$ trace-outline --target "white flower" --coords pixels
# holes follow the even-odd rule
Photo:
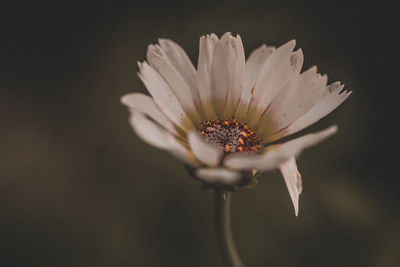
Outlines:
[[[351,93],[342,90],[344,86],[337,82],[327,85],[327,76],[318,74],[315,66],[300,74],[304,56],[301,49],[294,51],[295,41],[290,41],[278,48],[263,45],[251,53],[246,62],[242,42],[239,34],[235,37],[226,32],[220,39],[214,34],[201,37],[197,70],[181,47],[169,39],[160,39],[158,45],[149,45],[147,53],[147,61],[139,64],[139,76],[152,97],[139,93],[134,93],[123,96],[121,102],[129,108],[131,115],[129,121],[137,135],[148,144],[170,152],[190,166],[191,171],[194,176],[208,185],[225,188],[230,188],[245,184],[253,174],[279,168],[282,173],[297,214],[298,210],[298,201],[302,188],[301,176],[297,169],[295,158],[302,150],[319,142],[335,133],[338,127],[333,126],[323,131],[283,142],[278,142],[283,138],[299,131],[321,119],[342,103]]]

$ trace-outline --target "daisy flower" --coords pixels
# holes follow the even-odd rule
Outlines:
[[[301,73],[303,54],[301,49],[294,51],[296,41],[292,40],[277,48],[263,45],[252,52],[246,61],[241,37],[226,33],[219,39],[214,33],[200,38],[198,63],[196,69],[183,49],[173,41],[166,39],[159,39],[159,43],[148,47],[147,60],[139,64],[139,76],[151,96],[139,93],[133,93],[123,96],[121,102],[129,108],[130,114],[129,122],[138,136],[147,143],[153,146],[170,152],[175,156],[184,161],[191,175],[204,183],[204,187],[212,187],[222,191],[231,191],[240,186],[252,186],[256,181],[255,176],[265,171],[280,169],[287,187],[297,215],[299,196],[302,190],[301,176],[297,168],[295,159],[303,149],[316,144],[337,132],[337,127],[333,126],[325,130],[292,139],[287,137],[318,121],[339,106],[352,93],[343,90],[343,86],[338,81],[327,85],[327,76],[318,74],[315,66]]]

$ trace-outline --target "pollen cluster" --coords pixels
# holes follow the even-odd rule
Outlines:
[[[255,133],[245,124],[244,125],[240,123],[235,119],[221,120],[218,119],[214,120],[210,120],[202,123],[199,129],[200,133],[210,142],[219,147],[226,153],[243,152],[257,152],[260,148],[260,141]]]

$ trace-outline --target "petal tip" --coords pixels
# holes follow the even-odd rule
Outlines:
[[[298,209],[295,209],[295,216],[298,217],[299,213]]]
[[[121,97],[120,98],[120,103],[129,108],[128,100],[131,94],[126,94]]]
[[[339,128],[338,127],[337,125],[332,125],[332,126],[325,130],[327,135],[328,136],[329,136],[333,135],[337,133]]]
[[[293,50],[296,45],[296,41],[297,40],[293,39],[289,41],[285,44],[288,45],[290,48],[291,46]]]

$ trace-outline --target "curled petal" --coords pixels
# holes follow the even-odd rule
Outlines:
[[[222,151],[218,148],[204,139],[197,131],[193,131],[189,133],[188,138],[189,143],[190,147],[194,154],[200,161],[209,166],[217,166],[219,163],[222,156]]]
[[[298,170],[297,167],[296,161],[294,157],[291,157],[286,161],[282,163],[279,167],[282,174],[294,207],[295,211],[295,215],[298,216],[299,206],[299,195],[301,194],[302,190],[302,182],[301,175]]]

